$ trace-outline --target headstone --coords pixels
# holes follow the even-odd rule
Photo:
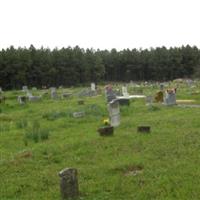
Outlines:
[[[51,98],[53,99],[57,99],[58,97],[56,90],[55,86],[54,88],[53,86],[51,89]]]
[[[128,97],[129,95],[127,91],[127,87],[125,86],[122,87],[122,92],[123,96]]]
[[[153,96],[147,96],[146,99],[146,105],[151,105],[153,102]]]
[[[24,105],[27,101],[27,97],[25,96],[18,96],[18,101],[20,105]]]
[[[174,89],[172,90],[167,90],[165,93],[164,104],[167,105],[176,105],[176,90]]]
[[[163,91],[164,89],[164,83],[160,83],[160,90]]]
[[[28,96],[29,101],[34,102],[40,101],[41,100],[41,96]]]
[[[74,112],[73,115],[74,118],[80,118],[85,116],[85,112],[81,111],[82,112]]]
[[[118,100],[115,100],[111,101],[108,105],[108,109],[110,118],[110,122],[111,126],[116,127],[120,125],[120,111],[119,104]]]
[[[28,90],[28,86],[23,86],[22,89],[23,92],[27,92]]]
[[[96,88],[95,83],[91,83],[91,91],[96,91]]]
[[[117,98],[116,97],[116,96],[113,90],[112,91],[112,87],[113,86],[109,85],[105,87],[105,95],[108,103]]]
[[[78,181],[77,169],[73,168],[67,168],[59,172],[59,175],[61,179],[60,182],[60,188],[62,199],[62,200],[73,199],[77,198],[79,196],[79,192]]]

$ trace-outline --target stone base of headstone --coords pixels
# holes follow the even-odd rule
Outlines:
[[[98,130],[99,134],[102,136],[112,136],[114,132],[114,127],[112,126],[106,126],[104,127],[100,127]]]
[[[59,175],[61,179],[60,182],[60,188],[62,199],[62,200],[73,199],[78,198],[79,194],[78,180],[77,173],[77,169],[71,168],[67,168],[59,172]]]
[[[150,126],[138,126],[137,128],[137,132],[142,133],[150,133],[151,130],[149,129],[151,129]]]
[[[123,99],[125,98],[121,99],[118,99],[119,104],[123,106],[124,105],[129,106],[130,104],[130,100],[128,99]]]

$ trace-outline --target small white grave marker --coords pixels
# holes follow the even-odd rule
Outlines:
[[[91,91],[96,91],[96,88],[95,83],[91,83]]]

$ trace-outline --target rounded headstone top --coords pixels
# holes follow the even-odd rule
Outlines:
[[[77,174],[77,169],[73,168],[66,168],[64,169],[59,172],[59,176],[62,177],[68,176],[72,174]]]

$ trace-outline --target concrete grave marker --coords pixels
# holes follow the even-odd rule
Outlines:
[[[126,97],[130,96],[129,95],[128,90],[127,92],[127,88],[128,87],[124,86],[122,88],[122,95]]]
[[[110,122],[111,126],[116,127],[120,125],[120,113],[119,102],[116,100],[111,101],[108,105],[108,109],[110,118]]]
[[[28,86],[23,86],[22,89],[23,92],[28,92]]]
[[[176,105],[176,89],[171,89],[173,90],[166,90],[165,94],[164,103],[166,105]]]
[[[147,96],[146,99],[146,105],[151,105],[153,102],[153,96]]]
[[[73,199],[77,198],[79,195],[78,177],[77,173],[78,175],[77,169],[73,168],[67,168],[59,172],[59,175],[61,179],[60,182],[60,188],[62,199],[62,200]]]
[[[51,98],[53,99],[57,99],[58,97],[57,92],[55,87],[50,88],[51,90]]]
[[[40,96],[34,96],[30,95],[32,96],[28,96],[29,101],[34,102],[40,101],[42,97]]]
[[[20,105],[22,105],[26,104],[27,100],[27,97],[25,96],[18,96],[18,101]]]
[[[85,116],[85,112],[81,111],[82,112],[74,112],[73,115],[74,118],[80,118]]]
[[[95,83],[91,83],[91,91],[96,91],[96,87]]]
[[[164,83],[160,83],[160,90],[163,91],[164,89]]]

